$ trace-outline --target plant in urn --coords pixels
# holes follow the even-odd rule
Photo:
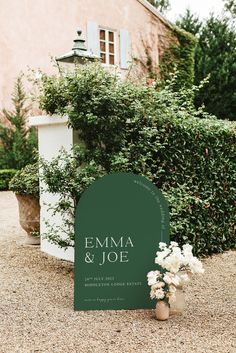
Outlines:
[[[192,274],[204,272],[201,261],[192,255],[192,246],[189,244],[184,244],[182,250],[176,242],[171,242],[168,247],[166,243],[160,242],[159,247],[160,251],[157,251],[155,261],[161,269],[161,273],[159,270],[149,272],[147,276],[148,278],[148,283],[151,287],[150,295],[152,299],[157,298],[156,314],[157,320],[166,320],[169,316],[169,314],[182,314],[185,306],[185,300],[183,287],[189,282]],[[165,304],[167,315],[160,314],[160,310],[163,312]]]
[[[150,271],[147,275],[148,283],[151,287],[150,295],[151,299],[157,299],[157,302],[155,312],[157,320],[161,320],[161,321],[169,319],[170,305],[170,300],[172,297],[173,301],[175,297],[176,287],[179,283],[178,277],[169,272],[162,273],[157,270],[155,271]]]

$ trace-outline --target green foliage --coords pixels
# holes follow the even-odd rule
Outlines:
[[[178,74],[178,90],[182,87],[189,88],[193,85],[194,81],[194,57],[195,49],[197,42],[196,38],[189,33],[180,29],[176,26],[175,30],[179,43],[179,45],[177,51],[178,64],[177,68]]]
[[[195,103],[197,107],[204,105],[206,110],[210,113],[215,115],[219,118],[223,119],[236,120],[236,31],[230,19],[226,15],[222,18],[215,18],[212,14],[205,22],[201,22],[188,11],[178,22],[178,25],[192,33],[198,37],[198,43],[195,54],[195,84],[198,85],[205,77],[210,76],[208,84],[203,87],[198,93],[195,98]]]
[[[234,29],[230,28],[230,24],[228,18],[219,19],[212,17],[210,17],[203,27],[199,39],[199,44],[196,53],[195,81],[197,85],[206,75],[210,74],[209,84],[204,87],[199,93],[196,98],[196,102],[197,106],[204,104],[207,111],[215,115],[220,118],[236,120],[236,33]]]
[[[38,163],[33,163],[35,164],[30,164],[26,166],[17,172],[11,180],[9,184],[9,189],[17,194],[22,195],[31,195],[36,197],[39,198],[39,173],[38,169],[39,169]]]
[[[17,170],[11,169],[7,169],[3,170],[0,170],[0,190],[8,190],[9,186],[9,183],[13,176],[16,174]]]
[[[225,10],[228,11],[229,11],[233,18],[236,18],[236,1],[234,0],[223,0],[225,4]]]
[[[236,246],[235,230],[236,124],[211,118],[201,110],[197,110],[185,99],[193,94],[192,89],[173,92],[172,84],[161,91],[157,91],[153,88],[122,81],[97,66],[78,67],[75,72],[63,74],[58,80],[55,76],[50,81],[44,76],[43,81],[41,103],[47,113],[55,113],[68,114],[71,127],[78,130],[85,144],[85,149],[79,146],[72,156],[64,154],[62,160],[58,157],[50,163],[43,162],[44,179],[51,193],[62,193],[61,201],[71,199],[75,205],[84,189],[95,179],[107,173],[118,171],[128,171],[146,176],[164,192],[170,204],[171,226],[171,237],[181,244],[187,241],[193,243],[195,254],[219,252]],[[55,94],[56,86],[60,86],[60,93],[64,92],[61,98],[62,105],[57,104],[56,109],[50,110],[55,97],[50,95],[50,86]],[[74,239],[71,233],[68,244]],[[67,207],[62,204],[57,211]]]
[[[161,13],[163,13],[170,9],[170,1],[168,0],[148,0],[150,4],[157,8]]]
[[[199,17],[194,14],[191,13],[189,9],[187,9],[185,13],[176,21],[176,25],[180,28],[181,28],[187,32],[191,33],[197,37],[201,29],[202,23],[199,19]]]
[[[128,123],[129,119],[135,116],[139,116],[145,114],[145,109],[148,111],[150,104],[149,96],[150,90],[145,86],[137,87],[129,82],[122,83],[118,77],[112,75],[101,69],[100,65],[96,65],[92,67],[89,65],[82,68],[78,67],[76,71],[72,73],[66,73],[60,78],[43,76],[43,89],[40,102],[41,108],[52,114],[56,113],[69,115],[70,125],[74,128],[80,130],[80,136],[85,143],[86,147],[90,152],[90,156],[100,163],[101,159],[104,163],[110,154],[120,150],[120,145]],[[54,92],[59,88],[58,95]],[[63,97],[59,96],[63,91]],[[106,167],[109,168],[109,161]]]
[[[26,97],[23,87],[21,78],[19,77],[16,82],[12,100],[14,108],[14,111],[3,110],[3,123],[0,124],[0,169],[9,168],[20,169],[26,165],[33,162],[34,158],[33,150],[37,147],[37,139],[36,130],[33,128],[28,128],[26,118],[28,109],[25,107]]]
[[[40,160],[40,164],[42,171],[42,180],[46,183],[48,191],[54,194],[61,193],[57,205],[52,209],[49,204],[49,210],[51,210],[53,215],[59,214],[64,224],[63,232],[66,236],[62,239],[60,235],[60,226],[53,224],[47,224],[47,232],[46,236],[48,240],[57,244],[61,247],[68,247],[74,245],[74,228],[75,208],[84,190],[90,185],[99,177],[106,174],[106,171],[92,159],[89,156],[88,152],[83,148],[75,145],[71,153],[61,150],[59,155],[50,162],[43,159]]]

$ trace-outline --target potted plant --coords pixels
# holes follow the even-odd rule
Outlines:
[[[156,312],[156,316],[158,320],[166,320],[169,318],[169,314],[182,314],[185,304],[183,288],[183,285],[189,283],[191,274],[204,273],[204,270],[201,261],[194,256],[192,252],[192,246],[188,244],[183,245],[182,250],[177,243],[172,241],[168,247],[166,243],[160,242],[159,245],[159,250],[156,254],[155,263],[159,266],[161,270],[151,271],[147,274],[148,285],[151,286],[150,295],[151,299],[157,299]]]
[[[14,177],[10,180],[9,189],[14,192],[18,201],[19,213],[19,221],[21,226],[26,232],[28,236],[27,237],[26,243],[32,245],[36,245],[40,244],[40,239],[39,235],[40,227],[40,215],[39,192],[39,180],[38,163],[30,164],[25,167],[16,173]]]
[[[156,318],[161,321],[169,319],[170,305],[170,300],[175,298],[176,287],[179,283],[178,277],[169,272],[162,273],[158,270],[154,271],[150,271],[147,276],[148,278],[148,283],[151,287],[150,295],[151,299],[157,299],[156,309],[155,310]]]

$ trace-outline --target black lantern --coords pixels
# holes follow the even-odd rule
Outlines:
[[[67,63],[82,64],[86,63],[87,61],[91,61],[100,60],[100,57],[94,54],[86,48],[85,44],[85,40],[81,38],[82,31],[79,29],[77,30],[78,38],[74,40],[74,45],[71,51],[61,56],[56,58],[56,61],[59,62]]]

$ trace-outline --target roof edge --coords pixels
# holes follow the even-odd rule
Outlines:
[[[146,0],[136,0],[145,7],[157,17],[166,25],[170,28],[173,29],[175,25],[172,23],[167,19],[152,5]]]

